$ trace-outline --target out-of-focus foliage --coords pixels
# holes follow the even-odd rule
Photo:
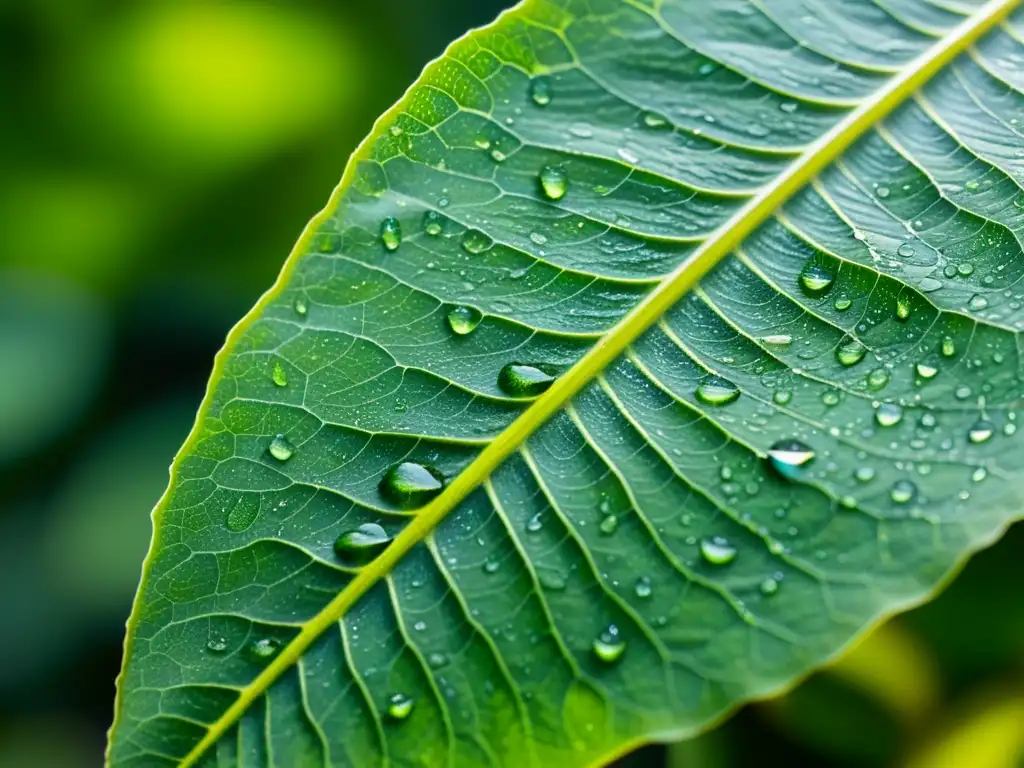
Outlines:
[[[6,655],[0,669],[0,765],[74,768],[99,764],[124,627],[149,532],[148,512],[166,483],[165,463],[190,426],[215,351],[228,328],[269,284],[308,216],[322,204],[355,144],[429,59],[466,28],[490,20],[505,3],[498,0],[195,1],[9,0],[0,7],[0,316],[0,630]],[[995,548],[978,556],[943,596],[866,641],[834,670],[818,674],[780,701],[749,707],[718,731],[679,747],[646,749],[623,761],[628,765],[723,768],[754,764],[1003,768],[1024,760],[1024,558],[1024,531],[1018,525]]]

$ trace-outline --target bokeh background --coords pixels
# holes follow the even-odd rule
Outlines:
[[[0,768],[74,768],[99,765],[111,710],[123,630],[149,536],[149,512],[165,486],[169,461],[191,426],[213,359],[227,331],[270,284],[306,221],[322,207],[356,144],[431,58],[462,31],[490,20],[507,3],[500,0],[247,0],[3,0],[0,11]],[[682,746],[646,748],[624,760],[623,765],[710,768],[756,765],[1017,768],[1024,766],[1024,528],[1017,526],[994,548],[979,555],[937,601],[884,626],[837,666],[815,675],[785,698],[747,707],[713,733]]]

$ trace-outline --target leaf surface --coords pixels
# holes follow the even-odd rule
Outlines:
[[[192,435],[176,459],[131,621],[107,760],[111,766],[586,765],[605,761],[643,740],[691,736],[741,702],[781,690],[838,652],[869,624],[925,598],[971,552],[991,541],[1022,509],[1024,452],[1015,434],[1021,401],[1022,300],[1024,20],[1012,1],[978,2],[531,0],[454,44],[383,118],[352,160],[328,208],[312,222],[275,286],[229,336]]]

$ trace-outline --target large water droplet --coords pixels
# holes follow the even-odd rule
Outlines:
[[[287,372],[280,362],[275,362],[272,372],[271,377],[274,384],[279,387],[286,387],[288,384]]]
[[[903,410],[900,405],[893,403],[882,403],[877,408],[875,412],[875,420],[880,426],[887,427],[895,426],[902,420],[903,414]]]
[[[402,693],[396,693],[389,697],[387,711],[388,717],[396,721],[402,721],[408,718],[412,712],[416,701]]]
[[[277,434],[271,441],[268,450],[271,456],[280,461],[286,461],[294,455],[295,449],[284,434]]]
[[[547,106],[552,100],[550,79],[544,76],[535,78],[531,83],[530,88],[530,94],[534,103],[539,106]]]
[[[401,226],[399,221],[393,217],[388,217],[382,221],[380,229],[380,237],[382,242],[387,250],[392,251],[396,250],[399,246],[401,242]]]
[[[519,363],[509,363],[502,368],[498,377],[498,385],[505,392],[514,397],[531,397],[539,395],[548,389],[555,380],[556,376],[547,366],[543,366]]]
[[[709,375],[704,378],[698,386],[695,393],[698,400],[708,405],[721,406],[732,402],[740,396],[740,390],[736,385],[726,379],[713,375]]]
[[[437,470],[427,465],[409,461],[405,461],[395,465],[388,469],[379,485],[382,494],[391,502],[404,509],[408,509],[420,507],[443,490],[445,477]]]
[[[812,260],[805,266],[800,275],[800,284],[807,292],[813,295],[817,295],[825,292],[831,287],[834,281],[834,275],[821,264],[814,260]]]
[[[862,360],[866,353],[866,349],[860,342],[853,338],[847,337],[846,341],[839,346],[836,351],[836,359],[844,366],[849,367],[854,365]]]
[[[716,536],[707,539],[703,539],[700,543],[700,552],[704,559],[709,563],[716,565],[724,565],[733,561],[737,555],[737,549],[724,537]]]
[[[369,522],[361,524],[357,528],[342,533],[336,540],[334,546],[335,552],[342,561],[352,565],[363,565],[371,561],[385,549],[391,541],[391,537],[383,527],[376,523]]]
[[[281,642],[274,638],[265,638],[254,641],[249,647],[249,653],[255,660],[266,660],[272,657],[277,653],[281,646]]]
[[[912,481],[905,479],[901,479],[892,484],[890,491],[890,497],[892,501],[898,504],[904,504],[913,500],[917,493],[917,487]]]
[[[546,165],[541,170],[539,176],[539,181],[543,192],[546,197],[551,200],[559,200],[566,194],[568,179],[568,174],[564,167],[555,165]]]
[[[813,461],[816,455],[815,451],[801,441],[794,439],[782,439],[772,445],[768,452],[769,461],[774,469],[783,476],[789,479],[798,478],[803,468]]]
[[[978,419],[969,429],[968,434],[968,438],[971,443],[980,444],[989,440],[993,435],[995,431],[995,425],[991,422],[984,419]]]
[[[489,236],[478,230],[469,229],[463,235],[461,241],[462,248],[469,253],[474,254],[478,254],[490,248],[494,241]]]
[[[479,324],[482,318],[482,313],[478,310],[472,307],[466,306],[457,306],[450,310],[447,315],[447,319],[449,326],[454,333],[461,336],[467,335],[473,332]]]
[[[607,628],[594,639],[592,647],[594,653],[601,661],[609,664],[618,661],[626,650],[626,641],[621,638],[617,625],[609,624]]]

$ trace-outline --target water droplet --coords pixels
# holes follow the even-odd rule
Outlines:
[[[986,297],[980,294],[975,294],[970,299],[968,303],[969,309],[973,311],[980,311],[986,309],[988,306],[988,301]]]
[[[463,235],[461,241],[462,248],[469,253],[474,254],[478,254],[490,248],[494,241],[489,236],[478,230],[469,229]]]
[[[414,709],[415,700],[401,693],[395,693],[388,700],[387,714],[392,720],[401,721],[407,719]]]
[[[668,121],[662,115],[649,111],[644,113],[643,118],[643,122],[646,127],[654,129],[666,127]]]
[[[338,557],[344,562],[354,565],[363,565],[371,561],[387,547],[390,542],[391,538],[385,529],[377,523],[362,523],[356,528],[343,533],[335,540],[334,549]]]
[[[422,226],[427,235],[434,237],[442,233],[444,226],[444,217],[435,211],[426,211],[423,217]]]
[[[876,194],[879,198],[884,199],[888,197],[890,193],[890,189],[886,186],[878,186],[876,190]]]
[[[906,321],[911,316],[912,308],[909,295],[902,294],[897,297],[896,306],[896,316],[899,321]]]
[[[786,405],[792,400],[792,392],[788,390],[777,390],[773,392],[773,402],[779,405]]]
[[[973,482],[978,483],[983,481],[987,476],[987,472],[986,468],[982,467],[978,467],[973,471],[971,478]]]
[[[835,299],[833,306],[836,311],[842,312],[848,310],[852,305],[852,300],[843,294]]]
[[[610,624],[592,643],[593,652],[601,661],[609,664],[618,661],[626,650],[626,642],[621,638],[617,625]]]
[[[772,346],[789,346],[792,342],[792,336],[787,334],[779,334],[777,335],[769,335],[761,338],[762,343]]]
[[[279,387],[286,387],[288,384],[287,372],[280,362],[275,362],[272,372],[271,377],[274,384]]]
[[[969,441],[974,444],[980,444],[989,440],[993,435],[995,431],[995,425],[989,421],[983,419],[979,419],[969,428],[968,435]]]
[[[223,653],[228,647],[227,639],[222,636],[209,637],[206,648],[210,651],[216,653]]]
[[[740,390],[736,385],[726,379],[713,375],[709,375],[704,378],[698,386],[695,395],[698,400],[709,405],[718,406],[725,405],[734,401],[740,396]]]
[[[938,367],[923,363],[917,363],[915,366],[915,370],[918,376],[919,376],[923,379],[930,379],[937,375],[938,371]]]
[[[634,589],[637,597],[643,598],[647,598],[651,596],[653,591],[651,579],[647,576],[641,576],[636,581]]]
[[[874,468],[866,465],[857,468],[854,473],[854,476],[857,481],[861,483],[867,483],[874,479],[876,472]]]
[[[772,577],[767,577],[760,583],[759,588],[761,593],[766,596],[774,595],[779,590],[779,581]]]
[[[393,217],[388,217],[382,221],[380,229],[380,237],[382,242],[387,250],[392,251],[396,250],[399,246],[401,242],[401,226],[399,221]]]
[[[945,357],[953,357],[956,353],[956,348],[954,340],[949,336],[943,338],[941,345],[941,354]]]
[[[551,200],[559,200],[566,194],[568,179],[567,171],[561,166],[553,165],[546,165],[540,170],[539,179],[542,191],[547,198]]]
[[[878,424],[883,427],[889,427],[894,426],[902,420],[903,415],[903,411],[902,407],[894,403],[882,403],[877,408],[875,412],[875,419]]]
[[[294,447],[283,434],[277,434],[271,441],[268,450],[271,456],[280,461],[286,461],[294,455],[295,449]]]
[[[500,562],[496,560],[487,560],[484,564],[483,569],[485,573],[490,574],[496,573],[500,567]]]
[[[829,289],[832,285],[834,281],[834,275],[822,265],[816,261],[812,260],[805,266],[800,275],[800,283],[807,292],[813,295],[821,294]]]
[[[548,105],[551,101],[552,96],[550,80],[546,77],[537,77],[531,82],[530,91],[531,98],[535,104],[542,107]]]
[[[830,407],[836,405],[840,402],[841,396],[838,390],[828,389],[822,393],[821,397],[823,404]]]
[[[410,461],[406,461],[395,465],[388,469],[379,485],[382,494],[391,502],[404,509],[420,507],[443,490],[445,477],[437,470],[427,465]]]
[[[506,393],[514,397],[534,397],[546,391],[555,380],[556,376],[546,366],[542,366],[519,363],[509,363],[502,368],[498,377],[498,386]]]
[[[909,242],[905,242],[897,247],[897,253],[899,256],[907,258],[913,256],[915,253],[915,249],[913,245]]]
[[[307,303],[305,299],[301,297],[296,298],[293,306],[294,310],[299,316],[304,317],[306,316],[308,311],[308,307]]]
[[[473,332],[479,324],[482,318],[482,313],[478,310],[472,307],[466,306],[456,306],[447,313],[447,321],[452,331],[460,336],[465,336]]]
[[[542,529],[542,521],[541,514],[537,513],[530,518],[526,525],[526,530],[530,532],[536,532]]]
[[[890,493],[890,497],[894,503],[905,504],[913,500],[917,493],[917,487],[912,481],[905,479],[899,479],[891,486]]]
[[[606,535],[611,535],[617,530],[618,524],[618,519],[616,515],[612,514],[603,519],[599,526],[601,532]]]
[[[964,262],[957,265],[957,272],[960,276],[967,277],[973,274],[974,268],[973,264],[969,262]]]
[[[274,656],[280,648],[281,642],[274,638],[266,638],[257,640],[250,644],[249,649],[249,653],[255,660],[265,660]]]
[[[724,565],[732,562],[737,555],[737,549],[724,537],[716,536],[708,539],[703,539],[700,543],[700,552],[704,559],[709,563],[716,565]]]
[[[844,366],[849,367],[855,365],[863,359],[866,353],[866,349],[860,342],[852,338],[848,337],[836,350],[836,359]]]
[[[876,391],[883,389],[890,382],[890,377],[887,371],[882,368],[878,368],[871,371],[866,378],[866,382],[869,389]]]
[[[816,453],[804,443],[795,439],[782,439],[772,445],[768,452],[769,461],[774,469],[783,476],[789,479],[796,479],[803,468],[814,460]]]

